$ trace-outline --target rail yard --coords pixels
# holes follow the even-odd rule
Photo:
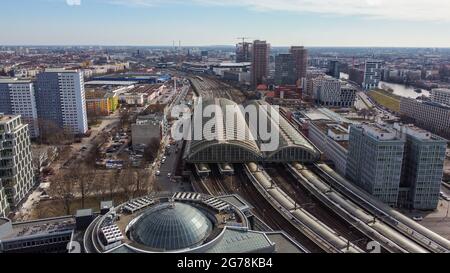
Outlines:
[[[280,156],[267,158],[267,162],[254,162],[243,157],[242,163],[209,162],[192,164],[192,172],[191,181],[195,190],[212,195],[219,196],[237,194],[246,200],[253,208],[252,212],[272,230],[283,230],[310,252],[353,253],[376,252],[407,253],[450,252],[450,242],[391,208],[376,200],[340,176],[327,165],[319,161],[311,162],[310,158],[305,157],[305,163],[296,162],[280,149]],[[239,91],[211,78],[195,76],[189,79],[197,96],[210,100],[220,98],[224,98],[239,104],[245,102],[245,96]],[[288,135],[293,132],[283,127],[286,149],[300,149],[304,144],[312,151],[314,146],[309,146],[301,134],[292,139]],[[206,142],[201,144],[209,148],[225,144],[223,143]],[[199,154],[205,156],[199,147],[195,148]],[[240,143],[240,150],[248,147]],[[213,149],[206,153],[214,153]],[[229,125],[225,119],[224,124]]]

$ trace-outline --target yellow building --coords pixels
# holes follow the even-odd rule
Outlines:
[[[119,102],[118,97],[114,94],[103,91],[92,90],[86,92],[86,105],[88,116],[90,115],[103,116],[107,116],[114,112],[118,108]]]

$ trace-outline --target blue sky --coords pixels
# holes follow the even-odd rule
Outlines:
[[[450,1],[445,0],[257,0],[80,0],[1,0],[1,13],[0,44],[69,45],[171,45],[173,40],[181,40],[183,45],[231,45],[237,42],[236,37],[246,36],[269,41],[274,46],[296,45],[315,46],[391,46],[450,47]]]

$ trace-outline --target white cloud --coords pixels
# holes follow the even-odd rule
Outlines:
[[[258,11],[275,11],[306,12],[330,15],[349,16],[358,16],[366,18],[397,20],[450,22],[450,0],[343,0],[186,0],[182,1],[178,0],[107,0],[110,2],[122,4],[148,6],[163,5],[166,3],[180,3],[197,5],[220,6],[229,6],[242,7]]]
[[[66,0],[67,5],[72,6],[80,6],[81,4],[81,0]]]

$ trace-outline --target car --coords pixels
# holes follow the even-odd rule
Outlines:
[[[161,164],[164,164],[165,163],[165,159],[163,159],[162,161],[161,159]]]
[[[156,171],[155,175],[156,173],[156,176],[160,176],[160,171],[158,171],[160,170]]]
[[[164,156],[163,155],[162,160],[166,160],[167,158],[168,157]]]
[[[423,220],[423,217],[421,216],[415,216],[411,218],[413,219],[413,220],[418,222]]]
[[[167,175],[169,179],[171,177],[171,173],[167,173],[169,174]]]
[[[443,198],[445,199],[443,200],[450,201],[450,197],[448,196],[444,196]]]

